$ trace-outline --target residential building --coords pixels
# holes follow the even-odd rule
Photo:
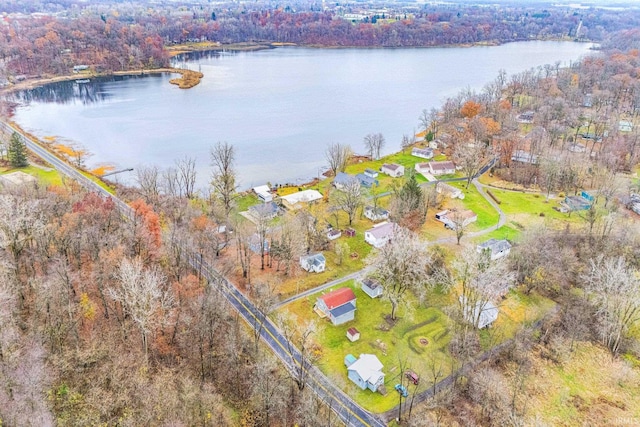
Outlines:
[[[318,253],[314,254],[306,255],[300,257],[300,264],[303,269],[308,272],[312,272],[319,273],[325,271],[326,265],[326,259],[322,253]]]
[[[281,197],[282,202],[285,207],[290,210],[297,210],[301,208],[306,204],[318,200],[322,199],[322,194],[315,190],[308,189],[295,193],[285,196]]]
[[[443,175],[448,174],[454,174],[456,169],[455,164],[451,161],[436,161],[427,163],[429,164],[430,173],[435,176]]]
[[[275,202],[271,201],[272,202],[263,203],[255,205],[249,207],[249,214],[257,220],[270,220],[274,218],[278,215],[280,209]]]
[[[500,240],[494,239],[490,239],[476,246],[477,253],[481,253],[485,251],[489,252],[491,260],[496,260],[500,258],[506,257],[510,252],[512,245],[505,239]]]
[[[273,199],[273,195],[270,188],[266,185],[261,185],[263,186],[258,186],[253,188],[253,190],[261,201],[264,202],[271,202]]]
[[[460,295],[460,302],[462,305],[464,319],[478,329],[482,329],[490,326],[497,320],[499,312],[498,308],[490,301],[478,301],[471,307],[466,301],[465,297]]]
[[[361,288],[366,294],[372,298],[375,298],[381,296],[383,292],[383,288],[379,281],[373,278],[368,277],[361,280]]]
[[[405,171],[404,166],[397,164],[386,164],[386,163],[381,166],[380,171],[385,174],[386,174],[392,177],[400,177],[404,176]]]
[[[356,304],[356,298],[352,288],[340,288],[318,297],[314,306],[314,311],[322,318],[328,317],[333,325],[339,325],[347,322],[355,318]]]
[[[333,182],[333,186],[337,189],[341,191],[345,190],[347,187],[357,180],[355,176],[348,174],[344,172],[338,172],[334,178]]]
[[[434,150],[431,148],[422,148],[414,147],[412,150],[411,155],[417,157],[418,157],[426,159],[430,159],[434,157]]]
[[[372,221],[376,222],[386,220],[389,218],[389,211],[381,208],[375,208],[371,206],[366,206],[364,209],[364,216]]]
[[[379,248],[383,246],[390,241],[394,234],[398,226],[392,222],[384,222],[374,226],[374,227],[370,229],[365,231],[365,241],[374,247]]]
[[[374,392],[376,392],[380,386],[384,385],[384,378],[385,374],[382,371],[383,365],[375,355],[371,354],[361,354],[359,358],[347,366],[348,378],[363,390],[369,389]],[[355,358],[352,355],[349,362]],[[347,363],[347,359],[345,359],[345,363]]]

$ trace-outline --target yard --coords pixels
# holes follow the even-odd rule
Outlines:
[[[447,350],[447,345],[450,339],[448,317],[436,306],[424,307],[414,299],[410,302],[411,310],[399,310],[399,320],[392,326],[385,316],[391,311],[388,302],[379,298],[373,299],[366,295],[354,281],[349,281],[339,287],[347,286],[353,289],[357,299],[356,320],[335,327],[326,319],[320,319],[313,311],[313,306],[319,294],[293,302],[282,309],[299,320],[315,320],[319,326],[315,339],[322,355],[317,365],[332,381],[344,390],[366,409],[379,413],[390,409],[398,404],[398,394],[393,388],[395,384],[400,383],[401,372],[399,367],[400,363],[422,376],[418,392],[428,386],[429,366],[433,363],[441,367],[446,376],[449,372],[451,360]],[[366,390],[361,390],[347,378],[347,370],[344,364],[344,358],[348,353],[358,357],[363,353],[375,354],[384,365],[386,396]],[[352,327],[357,328],[361,335],[360,340],[352,343],[346,337],[346,330]],[[440,296],[433,299],[448,300],[448,296]],[[408,390],[413,393],[413,385]]]
[[[60,174],[55,170],[48,170],[44,169],[34,166],[28,166],[26,167],[17,169],[0,167],[0,174],[11,173],[19,170],[20,171],[33,176],[37,178],[39,183],[45,187],[54,186],[63,186],[63,181]]]

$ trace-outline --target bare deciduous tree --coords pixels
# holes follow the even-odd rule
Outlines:
[[[197,174],[196,169],[196,162],[195,158],[191,158],[186,156],[176,161],[176,165],[179,185],[181,190],[180,194],[191,200],[195,195],[195,187]]]
[[[382,149],[383,149],[386,141],[382,133],[377,133],[375,134],[368,134],[364,139],[364,144],[367,151],[369,155],[372,160],[376,160],[380,158]]]
[[[148,204],[152,204],[157,202],[160,194],[160,169],[156,166],[145,166],[136,168],[136,182],[139,188],[140,194]]]
[[[623,257],[607,258],[601,256],[590,261],[590,271],[584,277],[587,291],[591,297],[597,311],[598,321],[598,329],[602,343],[616,356],[620,350],[621,343],[626,338],[629,328],[640,319],[640,272],[628,265]]]
[[[350,146],[338,143],[333,143],[328,146],[325,152],[325,156],[331,170],[334,176],[339,172],[344,171],[347,165],[349,159],[352,153]]]
[[[472,180],[479,172],[484,164],[488,160],[489,154],[489,150],[484,143],[479,143],[471,144],[463,142],[459,142],[456,146],[453,156],[456,166],[460,167],[467,179],[466,182],[466,187],[468,188]]]
[[[362,197],[361,184],[357,179],[353,178],[348,181],[341,190],[335,195],[335,202],[336,206],[347,214],[350,227],[355,218],[358,210],[361,208],[363,202]]]
[[[236,197],[237,183],[236,185],[235,156],[235,151],[233,145],[226,142],[219,142],[210,150],[211,161],[211,165],[213,169],[211,184],[213,192],[213,196],[219,201],[223,209],[226,221],[228,222],[230,213],[233,208],[233,202]]]
[[[406,300],[406,293],[411,290],[419,294],[428,280],[428,267],[430,263],[430,256],[425,243],[414,233],[406,229],[397,227],[392,240],[369,257],[367,263],[371,269],[371,275],[381,282],[383,289],[383,295],[391,305],[391,319],[396,320],[398,307],[404,304]]]
[[[165,277],[155,268],[145,269],[140,259],[129,260],[124,258],[121,262],[116,275],[120,287],[110,289],[109,294],[112,299],[121,304],[123,310],[131,319],[142,335],[142,343],[146,358],[148,354],[148,336],[155,331],[157,327],[163,324],[167,315],[173,304],[173,297],[166,285]]]

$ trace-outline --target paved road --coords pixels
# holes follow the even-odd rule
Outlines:
[[[263,314],[234,286],[211,266],[187,246],[184,251],[189,254],[188,258],[191,266],[197,270],[201,270],[211,285],[218,286],[221,293],[240,314],[251,327],[260,331],[261,338],[273,352],[282,362],[287,370],[293,375],[299,373],[301,368],[307,369],[307,386],[313,390],[338,416],[347,426],[362,427],[383,427],[387,425],[377,417],[357,405],[352,399],[330,382],[330,380],[315,367],[306,368],[306,364],[297,348],[287,341],[270,319]],[[88,190],[112,199],[123,215],[129,218],[133,217],[133,211],[128,205],[63,161],[4,122],[0,122],[0,128],[9,133],[17,132],[30,150],[49,163],[60,172],[75,180]]]

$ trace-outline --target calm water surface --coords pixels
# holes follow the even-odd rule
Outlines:
[[[120,168],[156,165],[162,168],[172,166],[176,159],[186,156],[197,158],[198,184],[203,189],[210,177],[209,148],[218,141],[227,141],[235,146],[241,188],[270,183],[299,182],[315,176],[326,163],[324,151],[329,142],[349,143],[356,152],[364,152],[362,141],[365,134],[381,132],[387,140],[386,153],[398,151],[402,135],[418,129],[420,111],[440,105],[448,97],[467,87],[478,90],[496,77],[501,68],[512,74],[534,67],[560,61],[564,66],[588,53],[591,45],[568,42],[522,42],[493,47],[414,49],[312,49],[291,47],[252,52],[210,54],[191,59],[188,66],[202,71],[205,76],[200,85],[190,90],[181,90],[168,83],[169,75],[93,80],[89,83],[66,82],[16,94],[21,106],[16,109],[15,120],[28,130],[40,136],[56,136],[57,140],[79,145],[93,153],[86,163],[91,167],[106,163]],[[133,173],[118,175],[118,180],[132,183]]]

